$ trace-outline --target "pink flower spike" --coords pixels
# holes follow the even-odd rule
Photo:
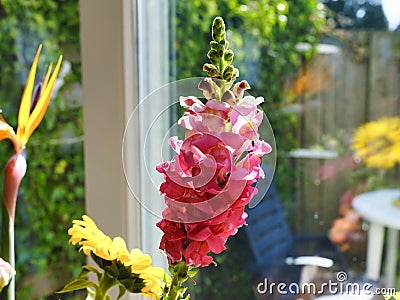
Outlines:
[[[204,267],[210,265],[213,260],[213,258],[212,257],[207,255],[209,251],[209,249],[207,243],[205,242],[192,241],[183,252],[186,262],[187,265],[192,265],[196,267],[200,266]]]
[[[264,98],[262,97],[258,97],[256,98],[252,96],[245,96],[244,98],[240,100],[238,105],[242,105],[249,106],[251,107],[256,106],[264,102]]]
[[[272,150],[272,149],[271,145],[264,141],[260,141],[260,140],[254,142],[254,146],[251,146],[251,148],[247,150],[254,152],[252,153],[260,157],[271,152]]]
[[[180,105],[188,111],[188,112],[193,113],[198,113],[202,112],[205,108],[205,105],[197,98],[193,96],[188,96],[190,97],[180,97]]]
[[[236,99],[235,95],[232,91],[228,90],[222,95],[221,101],[230,105],[230,106],[234,106],[236,103]]]
[[[174,136],[170,138],[168,142],[169,142],[169,144],[174,151],[179,154],[180,153],[180,149],[182,145],[183,141],[179,140],[180,139],[176,136]]]
[[[3,190],[4,202],[6,207],[9,215],[13,222],[15,217],[15,211],[16,205],[19,186],[25,174],[27,169],[27,165],[25,157],[21,154],[14,154],[9,160],[5,166],[4,185],[4,192]]]
[[[218,94],[217,91],[218,90],[219,92],[219,88],[215,82],[210,78],[205,78],[199,83],[198,88],[199,90],[203,91],[203,93],[204,97],[208,100],[212,99],[216,99]]]
[[[246,80],[243,80],[235,84],[233,88],[232,87],[233,92],[236,96],[237,97],[241,99],[245,90],[250,89],[250,86]]]
[[[210,236],[207,240],[208,246],[210,250],[211,251],[216,254],[218,254],[225,250],[226,249],[225,245],[226,239],[224,239],[218,236]]]

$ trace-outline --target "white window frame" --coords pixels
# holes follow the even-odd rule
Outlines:
[[[140,106],[140,116],[130,121],[136,125],[123,140],[125,129],[131,114],[145,96],[168,82],[168,8],[168,0],[80,0],[81,46],[84,126],[85,137],[84,146],[85,170],[86,213],[94,219],[99,227],[111,236],[122,236],[127,242],[128,248],[138,247],[151,254],[155,265],[165,264],[165,258],[158,249],[161,233],[155,226],[158,219],[143,209],[129,188],[138,191],[142,202],[151,204],[156,196],[161,199],[159,194],[154,190],[149,193],[146,187],[150,184],[143,168],[142,147],[144,132],[148,122],[147,116],[155,113],[157,106],[144,104]],[[150,149],[150,159],[159,159],[160,148]],[[139,299],[140,297],[130,295],[123,299]],[[124,166],[122,160],[122,151],[124,151]],[[157,135],[149,138],[157,140]]]

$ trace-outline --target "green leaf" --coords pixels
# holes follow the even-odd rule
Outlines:
[[[90,287],[92,287],[96,288],[96,284],[88,280],[82,279],[77,279],[73,280],[69,283],[61,290],[56,293],[65,293],[78,290],[83,289]]]
[[[92,272],[96,274],[98,281],[102,275],[102,273],[96,268],[88,265],[84,265],[86,266],[83,266],[81,271],[77,278],[79,278],[81,279],[86,277],[88,273]]]
[[[91,290],[93,289],[87,288],[87,292],[88,294],[85,300],[94,300],[96,295],[95,296],[95,291]]]
[[[117,299],[117,300],[121,298],[125,293],[126,292],[126,288],[124,286],[120,285],[119,286],[119,293]]]
[[[189,277],[193,278],[199,271],[199,268],[190,267],[187,273]]]

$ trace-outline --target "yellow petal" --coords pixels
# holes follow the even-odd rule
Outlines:
[[[43,91],[42,95],[33,111],[29,118],[24,135],[23,141],[26,143],[34,131],[38,126],[42,120],[44,116],[47,109],[53,87],[61,66],[62,56],[60,56],[54,71],[50,79],[48,84],[46,84],[46,88]]]
[[[96,230],[98,230],[98,228],[94,221],[88,216],[87,215],[83,215],[82,218],[83,221],[79,220],[75,220],[74,219],[73,224],[79,224],[80,226],[84,226],[84,227]]]
[[[44,82],[43,83],[43,87],[42,85],[43,90],[45,90],[47,86],[50,76],[53,64],[52,61],[49,65],[45,78]]]
[[[38,60],[42,47],[40,44],[31,67],[25,87],[22,96],[19,110],[18,119],[18,123],[17,136],[20,137],[24,134],[27,123],[29,118],[32,94],[34,83],[37,66]]]
[[[126,243],[121,237],[116,237],[113,239],[112,246],[115,251],[122,252],[128,252],[127,248]]]
[[[6,122],[0,114],[0,140],[2,140],[8,138],[9,138],[15,135],[13,128],[9,125]]]
[[[111,260],[118,259],[120,260],[121,257],[127,257],[129,254],[125,241],[120,237],[115,237],[112,242],[112,243],[109,248],[109,252],[110,254]]]

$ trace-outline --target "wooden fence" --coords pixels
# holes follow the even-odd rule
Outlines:
[[[382,116],[400,115],[400,34],[388,32],[347,32],[342,35],[337,48],[331,48],[339,51],[329,51],[319,54],[311,64],[303,71],[304,83],[302,94],[298,97],[301,106],[299,136],[302,148],[308,148],[322,143],[326,135],[337,136],[341,130],[350,136],[354,129],[361,124],[369,120],[373,120]],[[338,158],[337,160],[305,158],[292,158],[295,166],[300,170],[299,183],[299,190],[296,197],[297,210],[296,231],[301,232],[319,232],[328,230],[337,214],[341,195],[349,188],[349,180],[350,170],[343,172],[340,176],[322,181],[317,172],[327,163],[334,163],[338,168],[346,162]]]

